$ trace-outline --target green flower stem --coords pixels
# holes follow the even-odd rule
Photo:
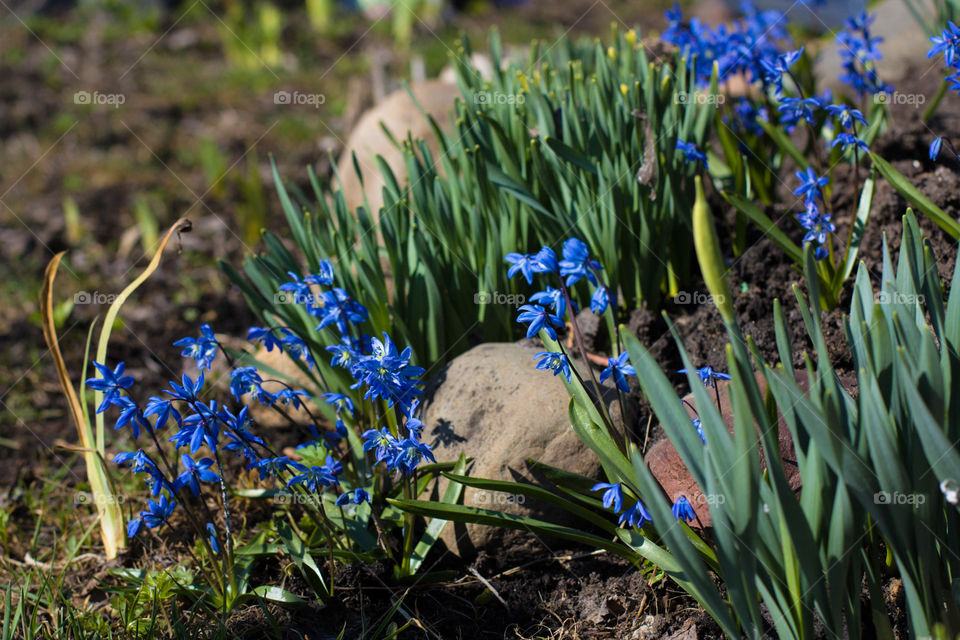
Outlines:
[[[947,94],[948,86],[946,79],[944,79],[941,83],[933,99],[921,115],[921,119],[923,123],[927,123],[936,111],[940,103]]]

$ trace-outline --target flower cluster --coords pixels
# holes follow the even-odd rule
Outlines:
[[[960,92],[960,28],[950,20],[940,36],[935,36],[931,38],[933,46],[928,53],[927,58],[931,58],[942,54],[946,66],[954,72],[945,78],[951,85],[952,90]]]
[[[601,265],[590,257],[589,249],[585,243],[577,238],[569,238],[564,242],[560,261],[551,247],[544,247],[534,254],[510,253],[504,259],[511,264],[508,270],[508,278],[520,272],[531,285],[535,274],[553,274],[557,279],[558,288],[548,286],[530,297],[531,304],[521,306],[517,322],[528,324],[526,334],[528,338],[535,336],[542,330],[555,342],[558,338],[556,330],[564,327],[568,311],[572,312],[571,322],[576,322],[577,305],[570,299],[570,288],[584,280],[593,288],[589,307],[596,316],[616,307],[614,294],[603,278]],[[607,367],[601,372],[600,381],[612,378],[619,389],[625,392],[630,392],[625,376],[636,375],[634,368],[628,364],[628,353],[623,353],[616,357],[609,358]],[[561,346],[561,352],[540,352],[534,357],[538,360],[536,368],[564,376],[569,383],[573,371],[569,359]],[[686,153],[696,153],[705,164],[707,159],[690,143],[690,152],[681,147],[681,140],[677,147]]]
[[[835,226],[831,221],[831,214],[821,211],[824,203],[822,189],[828,182],[828,177],[817,177],[812,168],[807,168],[805,172],[795,172],[801,183],[799,187],[794,190],[794,195],[804,195],[805,210],[796,216],[802,227],[808,231],[803,238],[803,243],[814,243],[816,247],[814,255],[819,261],[829,255],[827,235],[835,231]]]
[[[704,86],[710,83],[714,62],[718,65],[720,81],[737,74],[746,74],[750,81],[765,81],[764,62],[774,60],[780,53],[778,43],[788,39],[782,13],[772,10],[760,11],[750,2],[741,2],[741,8],[744,18],[729,27],[722,25],[712,29],[695,18],[686,23],[677,4],[666,12],[668,27],[662,36],[663,40],[678,47],[695,71],[698,82]]]
[[[255,471],[262,481],[273,477],[288,488],[297,488],[314,494],[330,488],[338,492],[337,506],[370,502],[370,495],[362,488],[365,478],[351,479],[350,487],[341,489],[343,442],[355,417],[354,397],[328,390],[321,398],[337,411],[336,431],[321,433],[312,425],[313,440],[297,449],[322,448],[304,452],[300,461],[276,453],[255,431],[247,406],[235,411],[207,397],[205,375],[220,351],[232,363],[209,325],[201,325],[200,336],[184,338],[175,342],[185,357],[194,359],[199,370],[195,378],[185,374],[157,396],[152,396],[143,405],[133,397],[134,377],[125,374],[124,362],[112,368],[94,362],[98,376],[87,381],[86,385],[104,395],[97,412],[101,414],[114,405],[120,409],[115,428],[130,427],[134,440],[147,433],[156,450],[149,454],[143,448],[115,455],[114,462],[144,476],[155,499],[128,524],[128,535],[169,523],[178,506],[184,506],[199,535],[215,553],[223,547],[221,535],[207,517],[197,518],[197,505],[208,514],[203,495],[203,485],[219,485],[221,499],[227,500],[224,454],[238,457],[246,470]],[[424,425],[416,416],[423,369],[411,364],[411,349],[400,351],[385,332],[381,341],[362,334],[356,326],[368,318],[367,310],[341,289],[333,287],[334,272],[331,264],[323,260],[318,272],[301,279],[294,274],[280,291],[305,306],[310,315],[319,319],[317,330],[329,328],[339,333],[339,342],[327,348],[333,355],[333,363],[347,369],[355,380],[351,388],[364,392],[362,397],[374,403],[379,399],[398,412],[398,423],[406,431],[401,435],[386,428],[364,432],[364,450],[376,449],[376,463],[383,462],[389,470],[411,475],[423,459],[434,460],[430,447],[419,440]],[[273,407],[303,408],[307,393],[278,380],[266,379],[255,366],[238,366],[230,372],[229,391],[238,404],[248,399]],[[308,343],[287,327],[252,327],[247,338],[260,343],[269,351],[277,349],[313,368],[314,363]],[[167,456],[160,441],[167,440],[180,455]],[[227,536],[229,544],[229,507],[222,503]],[[161,438],[160,433],[171,424],[176,432]]]
[[[883,58],[878,46],[884,38],[870,36],[870,26],[876,17],[862,11],[859,15],[849,18],[845,24],[846,29],[837,33],[836,40],[842,60],[843,73],[839,77],[840,81],[851,86],[860,96],[891,92],[893,87],[879,79],[876,69],[876,62]]]

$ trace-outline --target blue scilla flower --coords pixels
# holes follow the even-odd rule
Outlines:
[[[775,93],[779,96],[783,90],[783,75],[789,73],[790,68],[801,56],[803,52],[803,46],[798,50],[792,51],[782,54],[771,59],[761,59],[760,63],[764,73],[764,81],[774,87]]]
[[[305,282],[322,286],[329,286],[333,284],[334,280],[334,270],[330,260],[325,259],[320,259],[316,273],[307,275],[304,279]]]
[[[148,510],[140,512],[139,517],[131,520],[127,527],[127,533],[130,538],[135,537],[144,524],[149,528],[155,528],[163,524],[168,522],[177,505],[176,500],[169,500],[165,494],[160,497],[159,501],[148,500]]]
[[[326,467],[312,466],[292,478],[287,482],[287,486],[303,485],[310,491],[316,493],[319,487],[329,487],[338,484],[338,480]]]
[[[609,290],[604,286],[600,286],[592,293],[590,307],[592,312],[597,315],[602,315],[607,309],[610,304],[610,299]]]
[[[836,38],[844,72],[839,76],[840,80],[854,88],[859,95],[883,93],[891,91],[892,87],[881,81],[877,73],[875,63],[883,58],[878,46],[884,39],[870,36],[870,28],[875,16],[862,12],[846,21],[846,29],[838,33]]]
[[[215,451],[218,445],[219,431],[219,421],[217,415],[217,402],[212,400],[208,406],[201,403],[195,403],[199,411],[184,418],[181,428],[169,441],[174,442],[177,449],[189,445],[191,453],[195,453],[205,443],[211,451]]]
[[[699,162],[703,163],[704,167],[708,168],[707,156],[700,150],[695,143],[689,142],[679,139],[676,141],[676,149],[682,153],[687,162]]]
[[[209,468],[215,463],[211,458],[203,458],[195,462],[188,454],[181,454],[181,463],[184,470],[175,480],[173,484],[174,490],[177,491],[184,487],[188,487],[195,496],[198,496],[200,492],[200,482],[218,482],[220,479],[218,475]]]
[[[854,122],[858,122],[866,127],[867,123],[861,111],[841,104],[830,104],[825,107],[825,110],[839,122],[844,127],[851,128]]]
[[[929,38],[934,45],[927,54],[927,58],[931,58],[937,55],[943,55],[946,66],[955,67],[960,59],[960,28],[953,21],[949,21],[947,26],[940,35]]]
[[[342,288],[335,288],[330,291],[323,292],[316,298],[317,304],[307,307],[310,314],[320,318],[320,322],[315,330],[320,330],[333,324],[341,334],[348,334],[350,325],[365,322],[369,316],[367,309],[361,304],[352,299]]]
[[[181,385],[171,381],[171,389],[164,392],[178,400],[189,402],[197,401],[204,384],[204,375],[202,370],[195,381],[185,374],[182,375]]]
[[[740,97],[734,104],[734,113],[736,117],[732,119],[731,126],[735,132],[743,131],[757,135],[763,134],[764,130],[760,122],[769,122],[769,115],[765,107],[756,105],[748,99]]]
[[[632,365],[628,364],[629,356],[628,352],[624,352],[615,358],[608,358],[608,365],[601,373],[599,379],[601,383],[612,376],[617,387],[621,391],[625,393],[629,393],[629,386],[625,376],[629,375],[636,376],[636,370]]]
[[[354,404],[351,398],[344,394],[328,392],[321,395],[321,397],[324,401],[333,406],[338,414],[343,410],[346,410],[348,414],[353,418],[355,410]]]
[[[427,459],[435,463],[436,461],[430,446],[412,437],[409,437],[399,441],[393,454],[387,461],[388,468],[393,471],[398,471],[403,474],[408,476],[413,474],[419,464],[423,459]]]
[[[559,262],[560,275],[566,277],[566,286],[570,287],[584,277],[593,285],[598,286],[595,272],[602,269],[601,265],[590,258],[589,250],[586,244],[577,238],[569,238],[563,244],[563,260]]]
[[[370,503],[370,496],[363,488],[357,488],[352,491],[343,493],[336,499],[335,504],[338,506],[344,506],[352,502],[354,504],[359,505],[365,502]]]
[[[621,528],[642,528],[645,523],[652,522],[652,518],[642,502],[638,500],[633,506],[621,513],[618,523]]]
[[[97,362],[92,362],[101,377],[87,379],[85,383],[89,388],[102,392],[104,396],[103,400],[97,409],[97,413],[102,413],[121,396],[122,391],[131,387],[134,383],[134,378],[128,375],[124,375],[125,363],[120,361],[113,370]]]
[[[425,425],[423,423],[418,417],[414,417],[410,416],[405,421],[405,425],[409,434],[415,439],[419,440],[422,434]],[[417,410],[413,407],[411,414]]]
[[[716,386],[716,380],[723,380],[727,381],[731,380],[731,376],[728,374],[715,371],[710,366],[706,366],[699,369],[696,369],[695,372],[699,377],[704,386]],[[685,375],[687,373],[687,369],[682,369],[677,372]]]
[[[173,346],[184,348],[181,354],[184,357],[194,358],[198,368],[209,370],[220,346],[211,327],[207,324],[202,324],[200,327],[201,334],[199,338],[186,337],[174,342]]]
[[[811,124],[815,124],[815,113],[819,110],[823,108],[823,99],[816,97],[801,98],[797,97],[782,97],[777,109],[782,113],[782,123],[786,125],[794,125],[804,120]]]
[[[931,143],[929,149],[929,157],[931,161],[936,161],[942,147],[943,140],[943,136],[937,136]]]
[[[265,480],[270,477],[279,477],[290,470],[305,471],[306,467],[300,463],[292,460],[286,456],[276,456],[278,457],[265,458],[261,459],[255,466],[258,472],[261,481]]]
[[[289,405],[295,409],[299,409],[302,405],[301,397],[310,397],[306,391],[285,387],[271,395],[271,402],[266,404],[270,404],[278,402],[284,405]]]
[[[842,150],[845,150],[850,147],[853,146],[865,152],[869,152],[869,148],[866,142],[853,134],[844,132],[837,135],[831,145],[831,148],[840,145]]]
[[[591,487],[591,491],[604,491],[602,498],[604,508],[611,509],[615,513],[619,514],[622,509],[623,503],[623,492],[622,483],[604,483],[600,482]]]
[[[552,307],[555,315],[561,319],[565,317],[567,309],[566,299],[562,290],[548,286],[544,291],[537,292],[530,296],[530,301],[535,304],[545,307]]]
[[[417,386],[421,383],[416,379],[426,371],[422,368],[411,364],[412,350],[408,345],[401,353],[388,334],[384,331],[383,340],[373,339],[372,344],[371,355],[361,358],[357,367],[353,374],[357,379],[368,387],[364,397],[368,399],[384,398],[390,407],[399,406],[404,412],[408,412],[415,395],[423,393]]]
[[[512,265],[507,272],[508,278],[512,278],[518,273],[522,274],[528,284],[532,284],[533,280],[534,267],[534,263],[536,256],[532,254],[523,254],[514,252],[506,255],[504,259]]]
[[[526,335],[528,339],[538,334],[542,328],[552,340],[557,340],[557,335],[555,329],[565,326],[558,316],[551,314],[544,308],[538,305],[524,305],[519,308],[521,312],[517,319],[517,322],[524,323],[530,323]]]
[[[821,188],[825,186],[829,181],[829,177],[817,177],[813,169],[808,167],[805,171],[797,171],[795,175],[800,180],[801,184],[792,192],[796,195],[803,195],[808,202],[822,199],[822,195]]]
[[[681,495],[672,505],[672,514],[676,520],[684,520],[688,522],[692,522],[696,519],[696,515],[694,509],[685,496]]]
[[[244,396],[248,395],[257,400],[262,404],[267,405],[272,404],[274,400],[273,395],[263,389],[262,384],[263,380],[256,368],[248,365],[248,367],[239,367],[232,370],[230,377],[230,392],[239,402]]]
[[[553,370],[554,376],[562,374],[569,383],[571,379],[571,369],[568,358],[565,354],[556,352],[541,352],[533,356],[539,360],[535,368],[542,370]]]
[[[559,264],[556,254],[552,248],[544,246],[534,256],[531,267],[534,273],[557,273],[559,269]]]
[[[132,431],[134,439],[138,439],[141,427],[149,433],[152,428],[150,424],[146,419],[142,410],[129,397],[121,396],[114,400],[114,404],[120,407],[121,411],[115,426],[115,431],[129,425]]]
[[[301,281],[300,277],[292,271],[287,271],[288,274],[292,280],[280,285],[279,289],[287,294],[281,301],[296,304],[310,304],[314,296],[309,282],[305,281]]]
[[[326,350],[333,354],[331,361],[331,366],[337,366],[346,369],[352,374],[358,369],[362,358],[361,352],[355,349],[351,340],[344,338],[340,344],[326,346]]]
[[[310,351],[305,342],[290,329],[284,328],[282,331],[282,336],[281,341],[283,346],[283,350],[294,360],[302,359],[308,365],[308,369],[312,369],[314,362]]]
[[[276,347],[282,351],[282,342],[278,339],[270,328],[256,327],[252,327],[248,329],[247,340],[254,341],[260,341],[269,353]]]
[[[156,465],[141,448],[136,452],[123,452],[118,454],[112,459],[119,467],[129,462],[133,473],[144,473],[149,476],[152,496],[157,496],[164,487],[172,490],[172,487],[163,474]]]
[[[177,424],[181,426],[182,420],[181,415],[173,405],[170,400],[151,395],[144,409],[143,415],[146,417],[156,416],[155,420],[154,429],[159,430],[165,426],[168,420],[172,417]]]
[[[362,434],[363,443],[362,447],[364,451],[369,451],[374,450],[375,454],[375,464],[378,464],[389,457],[391,453],[397,446],[397,440],[385,426],[379,430],[373,429],[368,430]]]
[[[211,548],[214,553],[220,553],[221,550],[216,530],[213,523],[208,522],[205,527],[207,534],[209,543]]]
[[[708,444],[707,443],[701,420],[698,418],[693,418],[692,423],[697,433],[704,445]]]

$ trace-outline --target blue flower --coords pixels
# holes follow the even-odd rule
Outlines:
[[[122,396],[115,399],[114,403],[122,409],[115,426],[115,430],[120,429],[130,424],[134,439],[139,438],[140,429],[143,428],[150,432],[151,426],[138,406],[128,397]]]
[[[684,154],[685,160],[688,162],[695,162],[699,161],[703,163],[704,167],[708,168],[707,156],[698,148],[696,144],[678,139],[676,143],[676,149]]]
[[[693,418],[692,423],[697,433],[704,445],[708,444],[707,443],[703,429],[702,423],[699,418]]]
[[[937,136],[931,143],[929,149],[929,156],[931,161],[935,161],[939,154],[942,146],[943,138],[942,136]]]
[[[621,528],[641,528],[647,522],[652,522],[652,518],[641,501],[638,500],[634,505],[622,513],[619,518],[618,523]]]
[[[793,125],[801,120],[805,120],[811,124],[815,124],[815,112],[823,107],[823,101],[816,97],[803,98],[795,97],[782,97],[778,109],[783,115],[783,124],[788,125]]]
[[[292,281],[280,285],[279,290],[290,294],[283,297],[282,302],[297,304],[308,304],[312,302],[313,298],[313,293],[308,282],[300,280],[299,276],[291,271],[287,271],[288,275],[292,278]]]
[[[534,357],[540,359],[535,368],[542,370],[552,370],[555,376],[562,373],[569,383],[571,379],[571,368],[567,357],[564,353],[550,352],[539,352]]]
[[[592,312],[597,315],[602,315],[607,309],[610,303],[609,290],[604,286],[600,286],[592,293],[590,306]]]
[[[314,362],[308,347],[304,341],[289,329],[282,329],[283,336],[281,340],[284,349],[289,356],[295,360],[301,359],[308,365],[308,369],[312,369]]]
[[[731,380],[731,375],[714,371],[711,366],[706,366],[695,370],[695,373],[699,376],[701,381],[705,386],[716,385],[716,380],[723,380],[727,381]],[[682,369],[678,372],[682,374],[687,374],[687,369]]]
[[[209,543],[211,548],[214,553],[220,553],[220,547],[216,530],[213,524],[208,522],[206,525],[206,529],[208,536]]]
[[[385,426],[379,430],[373,429],[364,432],[361,437],[364,441],[362,447],[364,451],[374,450],[376,455],[375,464],[379,464],[380,462],[389,458],[392,452],[397,446],[397,440],[389,431]]]
[[[821,188],[829,182],[829,177],[817,177],[812,168],[808,168],[804,171],[797,171],[795,175],[801,181],[801,185],[792,192],[796,195],[803,195],[808,202],[817,200],[822,198]]]
[[[892,87],[881,81],[877,73],[875,63],[883,58],[878,46],[884,39],[871,36],[869,28],[875,17],[863,12],[849,19],[846,24],[847,30],[839,32],[836,37],[844,72],[838,77],[841,81],[853,87],[859,95],[883,93],[891,91]]]
[[[585,276],[592,285],[597,286],[597,280],[594,272],[601,270],[601,265],[590,258],[587,245],[577,238],[569,238],[563,244],[563,256],[564,260],[559,262],[560,275],[566,277],[566,286],[570,287]]]
[[[201,334],[200,338],[185,337],[173,343],[173,346],[184,347],[181,356],[195,359],[198,369],[209,369],[215,357],[220,346],[211,327],[207,324],[202,324],[200,328]]]
[[[359,505],[365,502],[370,503],[370,496],[363,488],[357,488],[350,492],[346,492],[340,495],[334,503],[338,506],[343,506],[351,502],[357,505]]]
[[[558,289],[548,286],[545,291],[541,291],[534,294],[530,297],[530,301],[544,307],[552,307],[556,316],[562,319],[566,314],[567,307],[566,300],[561,289]]]
[[[594,484],[590,491],[595,491],[604,490],[602,498],[604,508],[611,509],[615,513],[621,513],[623,502],[623,496],[622,483],[601,483]]]
[[[943,30],[940,36],[931,37],[930,39],[934,46],[930,50],[927,55],[927,59],[943,53],[945,64],[949,67],[953,67],[960,58],[960,28],[953,22],[949,20],[947,28]]]
[[[358,324],[366,321],[369,316],[367,309],[363,305],[353,300],[342,288],[335,288],[331,291],[322,292],[317,299],[318,304],[309,306],[308,312],[321,319],[315,330],[320,330],[334,323],[341,334],[348,334],[350,324]]]
[[[552,248],[543,246],[534,257],[532,261],[531,268],[534,273],[558,273],[558,260],[556,255]]]
[[[681,495],[672,505],[672,514],[678,521],[682,519],[688,522],[693,522],[696,518],[696,513],[686,497]]]
[[[189,445],[191,453],[195,453],[204,442],[211,451],[215,451],[218,443],[219,426],[215,401],[211,401],[209,406],[197,402],[199,411],[183,419],[182,428],[169,440],[175,443],[177,449]]]
[[[315,493],[319,487],[327,487],[332,486],[338,483],[337,479],[326,467],[312,466],[301,473],[295,476],[286,483],[288,487],[300,484],[306,486],[308,490]]]
[[[783,89],[782,85],[783,79],[783,75],[789,72],[790,67],[800,58],[803,52],[803,46],[799,50],[788,52],[771,59],[762,59],[760,63],[764,73],[764,81],[773,85],[777,95],[781,94]]]
[[[290,469],[301,471],[305,471],[306,467],[298,462],[292,461],[288,456],[277,456],[277,457],[261,459],[255,466],[258,472],[261,482],[269,477],[279,477]]]
[[[276,347],[282,351],[283,349],[281,341],[274,336],[272,328],[250,327],[247,334],[247,339],[251,341],[260,341],[269,353]]]
[[[220,479],[218,475],[209,468],[215,463],[211,458],[203,458],[196,462],[187,454],[182,454],[181,460],[184,470],[176,479],[173,484],[174,490],[177,491],[184,487],[189,487],[192,493],[197,497],[200,492],[200,482],[216,482]]]
[[[357,379],[368,387],[364,397],[368,399],[382,398],[386,400],[389,408],[397,404],[406,414],[415,396],[423,392],[416,386],[421,383],[415,379],[424,373],[425,369],[410,364],[412,349],[408,346],[400,353],[388,334],[383,332],[383,341],[372,339],[372,355],[361,358],[357,367],[353,373]]]
[[[190,377],[185,374],[182,375],[182,386],[171,381],[171,390],[166,391],[167,394],[176,399],[188,402],[194,402],[198,400],[199,393],[202,389],[204,382],[204,373],[201,371],[195,383]]]
[[[844,132],[837,135],[837,136],[831,145],[832,148],[842,144],[842,149],[845,150],[849,147],[854,146],[866,152],[869,152],[869,148],[865,141],[857,137],[853,134]]]
[[[867,123],[861,111],[844,105],[832,104],[825,107],[826,111],[832,116],[844,127],[850,128],[855,121],[865,126]]]
[[[504,259],[512,265],[508,270],[508,278],[512,279],[518,272],[522,274],[529,285],[533,283],[534,264],[536,255],[524,254],[514,252],[506,255]]]
[[[102,413],[121,395],[121,391],[130,388],[134,382],[134,378],[124,374],[125,362],[119,362],[112,371],[107,367],[97,362],[92,363],[100,374],[100,378],[91,378],[86,381],[86,386],[105,394],[103,400],[97,409],[97,413]]]
[[[413,436],[399,441],[398,446],[392,458],[388,460],[387,464],[388,468],[394,471],[399,471],[405,475],[410,475],[414,473],[421,460],[425,458],[432,462],[436,462],[430,446],[424,443],[418,442]]]
[[[151,489],[152,495],[157,496],[163,487],[172,488],[156,465],[141,448],[136,452],[123,452],[116,455],[113,460],[119,467],[129,462],[131,463],[131,471],[135,473],[147,473],[151,480]]]
[[[349,396],[338,393],[328,392],[321,395],[321,397],[324,401],[333,406],[338,414],[342,410],[346,409],[348,414],[353,418],[355,409],[353,401]]]
[[[173,417],[176,423],[180,425],[182,421],[181,415],[173,406],[171,401],[160,397],[152,396],[147,403],[143,414],[145,417],[156,416],[154,428],[157,430],[162,429],[166,424],[170,417]]]
[[[159,501],[148,500],[148,510],[140,512],[140,517],[148,528],[156,528],[162,524],[167,523],[177,504],[176,500],[168,500],[166,494],[160,496]]]
[[[636,370],[632,365],[628,364],[629,356],[628,352],[624,352],[615,358],[608,358],[608,365],[601,373],[599,379],[601,383],[612,376],[618,389],[625,393],[629,393],[629,385],[625,377],[627,375],[636,376]]]
[[[523,305],[519,309],[522,313],[518,316],[517,321],[521,323],[526,322],[530,323],[526,335],[527,338],[535,337],[542,328],[552,340],[557,340],[557,335],[554,327],[559,328],[565,326],[558,316],[550,314],[546,309],[538,305]]]

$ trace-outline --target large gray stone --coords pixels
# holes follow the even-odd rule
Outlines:
[[[601,470],[596,456],[579,441],[568,421],[569,396],[560,378],[536,369],[534,357],[538,350],[511,343],[488,343],[476,347],[455,359],[438,377],[427,396],[423,421],[426,426],[423,440],[432,445],[437,461],[453,461],[463,452],[474,459],[468,474],[475,477],[539,483],[543,481],[525,464],[528,458],[593,478],[599,477]],[[482,491],[466,487],[463,498],[463,505],[494,509],[559,523],[583,524],[561,510],[529,499]],[[440,537],[450,551],[469,557],[479,550],[502,544],[516,534],[491,527],[450,523]]]
[[[376,156],[381,155],[401,185],[406,181],[406,173],[402,152],[394,146],[383,131],[382,125],[401,143],[410,134],[415,139],[425,139],[436,157],[438,146],[430,125],[417,103],[443,128],[448,128],[455,97],[460,95],[457,85],[438,80],[429,80],[409,86],[417,102],[415,102],[405,88],[396,90],[363,114],[348,138],[338,162],[338,169],[346,202],[351,209],[362,206],[366,195],[372,215],[376,216],[383,204],[382,189],[385,183],[380,173]],[[362,183],[353,166],[353,154],[362,173]]]

